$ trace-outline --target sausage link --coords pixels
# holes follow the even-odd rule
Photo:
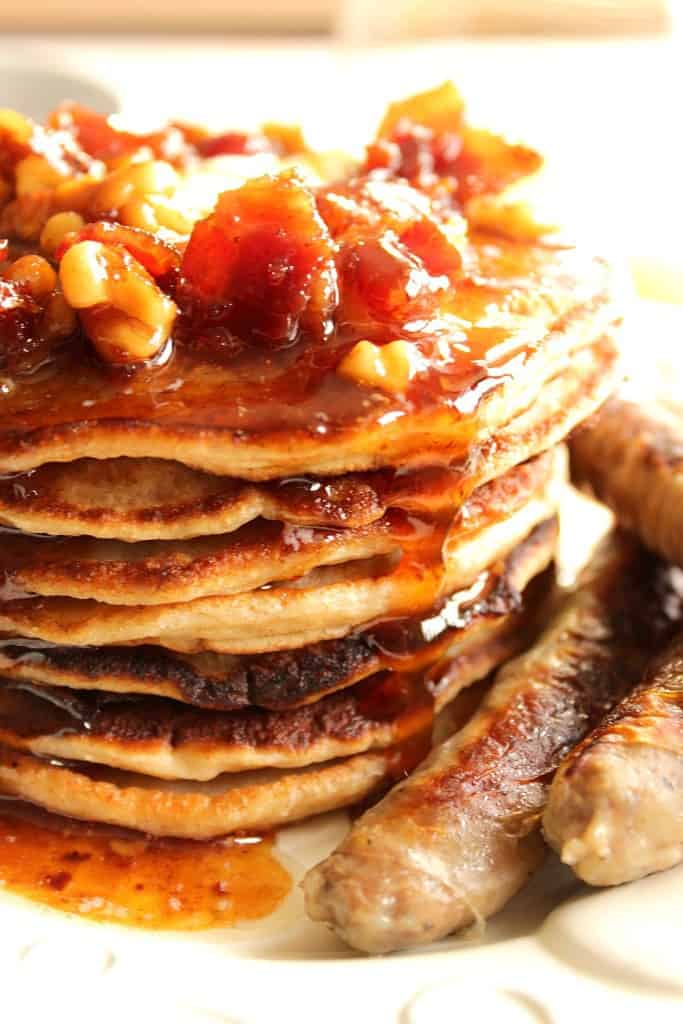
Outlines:
[[[547,840],[583,881],[596,885],[617,885],[672,866],[683,860],[683,633],[668,650],[649,667],[643,680],[565,760],[551,785],[543,825]]]
[[[415,773],[393,789],[381,802],[359,818],[337,850],[307,874],[303,884],[309,917],[328,924],[350,945],[362,951],[382,953],[431,941],[498,911],[543,861],[545,848],[539,827],[551,774],[572,746],[636,683],[656,645],[667,642],[681,613],[681,602],[670,577],[672,570],[626,535],[614,534],[603,543],[599,553],[531,651],[502,668],[487,696],[465,728],[432,751]]]
[[[571,443],[571,471],[573,481],[587,489],[614,512],[621,525],[636,532],[646,545],[678,565],[683,565],[683,413],[662,404],[641,406],[614,397],[576,433]]]

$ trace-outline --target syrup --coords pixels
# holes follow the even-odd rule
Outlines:
[[[0,887],[62,911],[73,913],[94,920],[157,930],[193,930],[232,925],[239,921],[254,920],[268,916],[279,906],[291,889],[293,879],[273,854],[273,836],[238,836],[211,842],[151,838],[122,830],[64,819],[11,799],[0,801]]]
[[[144,365],[133,371],[104,365],[85,338],[76,335],[57,348],[33,372],[13,374],[10,389],[0,404],[0,450],[11,451],[34,431],[52,427],[88,429],[87,425],[103,421],[160,424],[184,430],[211,428],[229,431],[242,438],[280,434],[291,443],[293,434],[337,436],[348,428],[389,426],[399,416],[447,406],[467,418],[506,376],[515,376],[534,350],[539,340],[491,324],[491,309],[502,301],[516,267],[531,277],[526,290],[550,291],[562,266],[554,266],[551,250],[510,253],[511,244],[498,241],[489,245],[487,273],[479,279],[468,277],[456,287],[457,315],[445,309],[421,321],[381,328],[379,342],[403,337],[419,345],[426,368],[402,394],[389,394],[367,388],[336,373],[337,365],[357,340],[368,336],[369,324],[357,329],[340,323],[325,341],[317,344],[304,333],[283,351],[248,345],[226,363],[213,360],[189,339],[177,338],[172,356],[162,365]],[[449,462],[462,453],[449,449]]]

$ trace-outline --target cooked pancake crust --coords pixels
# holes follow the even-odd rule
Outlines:
[[[385,668],[398,667],[403,655],[392,656],[373,629],[332,641],[269,654],[240,657],[208,653],[180,655],[158,647],[31,647],[30,641],[0,645],[0,674],[9,679],[76,689],[164,696],[207,709],[230,711],[254,705],[277,710],[297,706],[354,683]],[[469,593],[452,595],[446,606],[457,607],[457,626],[444,629],[431,644],[411,648],[411,664],[438,657],[466,658],[469,650],[478,644],[482,634],[491,639],[494,628],[518,630],[528,608],[542,598],[545,589],[542,585],[538,595],[525,593],[523,611],[518,597],[532,579],[546,568],[553,556],[556,540],[556,524],[550,521],[538,527],[512,551],[503,564],[487,571],[474,597]],[[407,630],[421,632],[420,620],[405,620]]]
[[[362,527],[381,518],[389,507],[417,508],[428,487],[429,510],[455,506],[458,498],[458,481],[442,471],[438,479],[418,473],[392,487],[391,474],[347,475],[321,480],[310,477],[260,484],[205,473],[169,460],[120,458],[116,459],[82,459],[65,463],[48,464],[22,474],[12,474],[0,479],[0,521],[26,532],[68,536],[87,536],[128,541],[184,539],[228,533],[259,517],[308,527]]]
[[[515,416],[488,441],[473,447],[463,459],[445,467],[430,467],[396,475],[382,471],[363,475],[351,474],[319,480],[311,477],[261,484],[215,476],[168,461],[149,459],[82,459],[62,464],[57,463],[0,479],[0,522],[26,532],[69,536],[80,535],[133,542],[181,539],[231,532],[258,517],[314,528],[364,527],[381,518],[392,507],[420,515],[436,513],[462,504],[474,489],[503,474],[516,465],[558,443],[608,396],[616,376],[616,348],[608,337],[579,352],[572,364],[551,380],[528,409]]]
[[[154,835],[198,839],[207,839],[239,831],[268,829],[351,804],[368,797],[390,777],[393,755],[390,751],[359,755],[330,764],[283,772],[272,770],[223,777],[210,783],[181,785],[150,780],[146,776],[102,771],[95,778],[76,766],[69,768],[16,751],[0,750],[0,784],[5,792],[30,801],[58,814],[130,828]]]
[[[0,679],[0,743],[39,755],[106,765],[160,778],[208,780],[224,772],[237,772],[266,767],[298,767],[403,743],[431,728],[433,716],[464,688],[489,673],[505,659],[522,648],[539,616],[538,599],[548,592],[549,578],[530,599],[526,614],[503,615],[480,627],[465,643],[450,643],[432,650],[432,661],[404,670],[377,673],[363,681],[296,708],[274,711],[252,708],[234,712],[203,711],[159,697],[120,696],[99,692],[82,692]]]
[[[292,586],[283,585],[239,595],[206,598],[182,604],[124,607],[70,598],[39,598],[7,601],[0,604],[0,631],[6,634],[70,645],[160,644],[173,650],[191,652],[205,650],[236,654],[259,653],[293,648],[343,636],[372,621],[422,612],[432,606],[439,597],[470,585],[493,563],[506,556],[537,525],[555,514],[561,488],[552,487],[503,520],[458,540],[453,536],[444,546],[444,564],[426,571],[422,564],[401,564],[391,572],[386,564],[361,562],[316,570]]]
[[[8,683],[0,684],[0,742],[42,756],[96,763],[166,779],[209,780],[224,772],[240,772],[267,767],[282,768],[300,767],[370,750],[390,747],[430,726],[433,703],[417,678],[392,673],[369,679],[355,687],[328,696],[315,703],[287,711],[267,711],[258,709],[229,713],[199,711],[158,698],[111,699],[107,696]]]
[[[24,536],[8,537],[0,557],[0,579],[4,579],[4,592],[11,596],[14,590],[34,595],[90,599],[113,605],[160,605],[194,600],[202,597],[245,593],[276,581],[300,578],[316,568],[400,553],[400,542],[392,535],[391,522],[383,519],[368,527],[345,531],[316,530],[257,520],[231,534],[188,541],[127,543],[83,538],[62,539]]]
[[[114,605],[160,605],[249,591],[273,582],[301,577],[318,567],[389,555],[400,556],[405,538],[410,546],[413,529],[410,518],[395,512],[365,527],[329,530],[297,527],[259,519],[227,535],[185,541],[145,542],[134,544],[78,538],[53,539],[9,534],[0,548],[0,578],[9,597],[16,591],[46,596],[62,596],[96,600]],[[550,487],[564,468],[564,453],[554,451],[513,469],[476,492],[456,516],[451,530],[459,535],[472,532],[518,510],[535,495]]]
[[[207,839],[241,830],[268,829],[374,797],[420,756],[421,743],[412,748],[410,742],[407,747],[366,753],[320,765],[282,771],[274,769],[226,774],[204,783],[155,780],[140,774],[76,763],[61,764],[0,746],[0,785],[5,792],[68,816],[131,828],[154,835]],[[463,701],[453,701],[435,723],[435,729],[449,734],[461,727],[482,694],[468,691]]]

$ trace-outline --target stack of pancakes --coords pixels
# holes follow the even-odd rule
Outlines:
[[[573,249],[471,231],[467,275],[457,289],[451,324],[457,360],[435,359],[417,391],[386,390],[337,372],[333,356],[314,364],[305,348],[265,354],[257,348],[236,362],[207,363],[182,345],[167,363],[130,374],[108,373],[77,344],[60,349],[45,368],[13,380],[0,406],[0,634],[0,784],[4,790],[66,815],[141,829],[152,834],[202,838],[288,822],[370,797],[411,768],[427,751],[435,717],[461,691],[525,645],[547,601],[557,534],[556,514],[565,477],[564,437],[602,402],[613,384],[617,354],[607,272],[600,261],[580,260]]]
[[[363,798],[422,753],[436,710],[522,645],[549,582],[542,572],[552,559],[555,536],[554,514],[564,471],[563,452],[558,448],[518,466],[476,490],[454,513],[450,482],[437,473],[371,474],[253,484],[203,474],[176,463],[129,459],[50,464],[3,481],[2,520],[41,527],[39,535],[5,532],[2,547],[0,742],[15,752],[0,765],[1,782],[15,792],[70,815],[134,826],[153,833],[204,836],[287,821]],[[407,510],[433,505],[429,515]]]

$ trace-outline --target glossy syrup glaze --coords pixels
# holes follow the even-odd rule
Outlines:
[[[136,833],[64,819],[11,799],[0,799],[0,887],[60,910],[94,920],[156,930],[192,930],[233,925],[238,922],[263,918],[274,911],[291,890],[292,878],[274,855],[272,836],[234,836],[222,841],[202,842],[152,839]]]
[[[341,326],[322,344],[312,344],[305,336],[280,352],[247,347],[227,363],[213,361],[180,341],[163,364],[127,370],[103,364],[82,336],[71,338],[28,373],[3,373],[5,390],[0,403],[0,442],[4,448],[39,429],[106,421],[164,424],[181,430],[211,428],[236,432],[237,438],[299,433],[323,438],[360,424],[384,426],[403,416],[434,407],[447,407],[465,418],[475,410],[480,400],[508,376],[516,376],[547,333],[548,322],[521,330],[496,325],[491,309],[509,306],[509,290],[520,284],[542,310],[554,285],[565,286],[562,251],[538,247],[533,251],[494,239],[487,246],[485,271],[475,280],[463,281],[458,288],[457,314],[436,315],[410,325],[383,327],[383,342],[405,336],[422,354],[424,369],[402,394],[389,394],[336,374],[337,365],[356,341],[371,332]]]
[[[164,743],[177,750],[196,743],[209,755],[213,749],[227,748],[276,749],[304,754],[321,737],[340,742],[353,742],[385,724],[392,726],[395,743],[401,743],[431,724],[433,715],[432,698],[421,674],[381,673],[352,687],[324,697],[323,701],[287,711],[245,710],[232,713],[206,712],[157,697],[117,697],[103,692],[86,693],[53,687],[36,687],[26,683],[0,682],[0,734],[10,743],[22,745],[23,739],[41,736],[103,738],[124,750]]]
[[[220,579],[226,579],[227,600],[236,607],[246,598],[230,590],[238,572],[251,571],[261,574],[256,580],[244,577],[246,590],[255,586],[262,609],[270,601],[296,602],[309,587],[327,593],[357,580],[369,597],[384,583],[391,588],[391,609],[382,618],[411,618],[418,615],[414,643],[421,647],[460,620],[431,622],[432,636],[419,638],[419,622],[450,593],[449,581],[461,551],[519,512],[532,500],[546,496],[556,474],[556,459],[544,455],[483,486],[463,508],[418,516],[392,507],[381,519],[361,529],[357,535],[340,530],[316,530],[257,519],[225,537],[203,538],[181,543],[149,542],[133,546],[83,538],[32,537],[14,530],[4,531],[0,560],[0,616],[5,630],[62,643],[50,624],[54,616],[68,616],[75,627],[89,611],[104,620],[138,604],[142,614],[150,594],[154,607],[193,597],[220,600]],[[478,599],[480,592],[456,594],[450,605]],[[85,604],[83,599],[106,600],[104,607]],[[212,649],[209,636],[193,649]],[[379,640],[374,649],[386,653],[386,645]],[[365,619],[370,625],[377,615],[370,613]],[[363,622],[349,624],[362,630]]]

